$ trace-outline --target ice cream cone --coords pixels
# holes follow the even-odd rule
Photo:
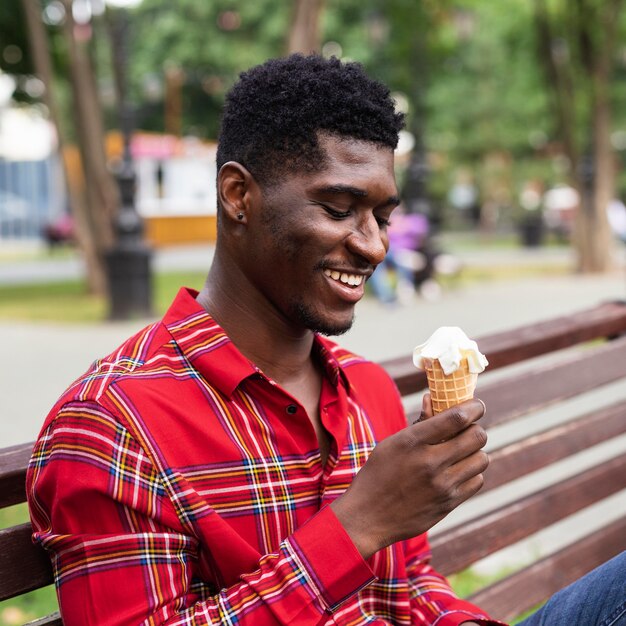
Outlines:
[[[424,359],[424,366],[427,376],[434,414],[438,413],[473,397],[478,374],[470,372],[467,358],[463,358],[458,368],[449,375],[445,374],[438,359]]]

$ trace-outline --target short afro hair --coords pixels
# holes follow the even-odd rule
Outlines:
[[[324,164],[324,156],[318,144],[318,134],[322,133],[368,141],[392,149],[396,149],[399,131],[404,127],[404,115],[395,110],[395,104],[386,86],[368,77],[359,63],[343,63],[334,56],[328,59],[318,55],[305,56],[294,54],[284,58],[272,59],[243,73],[226,97],[217,153],[217,169],[229,161],[235,161],[246,167],[260,184],[271,185],[282,173],[300,171],[320,171]]]

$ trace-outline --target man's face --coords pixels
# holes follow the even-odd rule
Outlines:
[[[393,151],[368,142],[325,136],[319,142],[326,154],[325,167],[320,173],[286,174],[283,181],[264,190],[262,207],[255,228],[251,229],[248,273],[255,285],[294,329],[307,329],[327,334],[341,334],[351,327],[356,303],[363,297],[365,281],[384,257],[388,248],[387,225],[392,211],[399,202],[393,167]]]

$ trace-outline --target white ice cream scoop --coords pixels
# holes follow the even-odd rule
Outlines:
[[[481,373],[488,364],[486,357],[480,352],[475,341],[469,339],[461,328],[444,326],[437,329],[426,342],[416,347],[413,352],[413,361],[416,367],[426,370],[425,361],[438,360],[444,373],[450,375],[459,368],[463,359],[467,359],[469,372],[476,374]]]

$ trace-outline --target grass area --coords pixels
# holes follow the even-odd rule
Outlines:
[[[23,261],[47,261],[53,259],[67,259],[76,258],[79,254],[74,246],[67,245],[62,245],[57,247],[53,250],[49,250],[46,246],[41,244],[29,245],[12,245],[3,241],[3,245],[0,249],[0,263],[13,263]]]
[[[92,296],[87,293],[83,284],[76,281],[28,285],[0,286],[0,319],[26,321],[60,321],[69,323],[80,322],[97,322],[103,320],[106,314],[106,303],[104,299]]]
[[[489,575],[478,573],[470,568],[459,573],[449,577],[449,581],[456,594],[461,597],[465,598],[469,596],[473,593],[513,573],[516,569],[512,568],[504,569]],[[511,626],[519,623],[536,611],[542,605],[539,605],[519,616],[510,622]]]
[[[54,585],[50,586],[28,593],[13,599],[0,602],[0,626],[17,626],[44,616],[53,613],[58,610],[58,604]]]
[[[555,262],[542,263],[525,265],[516,265],[496,264],[480,266],[468,266],[463,268],[459,276],[447,277],[443,277],[440,279],[444,287],[449,283],[453,285],[462,285],[480,282],[485,282],[501,280],[513,281],[527,278],[553,276],[564,276],[573,274],[570,265]]]
[[[78,280],[54,283],[0,286],[0,319],[39,322],[44,321],[66,323],[97,323],[107,318],[107,304],[105,299],[88,294],[84,284]],[[178,272],[156,274],[153,281],[155,314],[160,315],[166,310],[181,285],[199,288],[203,285],[206,273],[202,272]]]
[[[24,503],[1,509],[0,510],[0,529],[2,529],[19,524],[23,523],[29,520],[27,508],[26,504]]]

